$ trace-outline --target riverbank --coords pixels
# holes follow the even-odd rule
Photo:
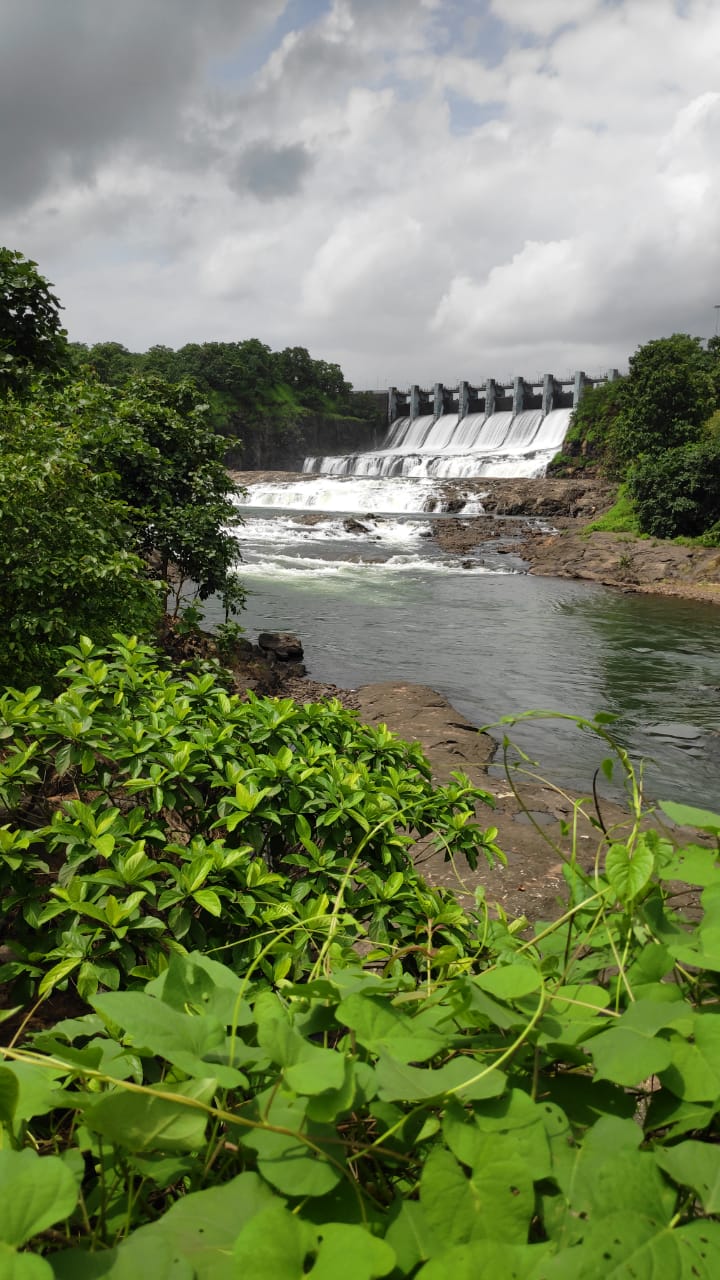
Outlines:
[[[616,489],[603,481],[547,480],[488,481],[488,495],[482,499],[486,516],[462,517],[436,525],[433,533],[442,550],[468,557],[495,541],[495,551],[520,557],[531,573],[542,576],[588,580],[626,591],[673,596],[720,604],[720,549],[682,545],[674,541],[587,529],[589,524],[613,504]],[[518,530],[518,516],[534,520],[534,527]],[[552,528],[536,523],[546,519]],[[489,529],[487,515],[494,517]]]

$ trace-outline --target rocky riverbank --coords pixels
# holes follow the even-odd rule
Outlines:
[[[637,536],[627,533],[589,532],[587,526],[614,503],[615,487],[601,481],[548,480],[488,481],[488,495],[482,498],[485,516],[463,517],[437,524],[433,532],[442,550],[469,558],[469,563],[491,545],[494,552],[519,557],[530,572],[540,575],[590,580],[626,591],[665,594],[720,604],[720,550]],[[523,527],[522,516],[529,522]]]

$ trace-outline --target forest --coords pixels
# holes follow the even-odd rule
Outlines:
[[[720,1262],[720,1021],[720,816],[680,804],[645,805],[641,777],[613,741],[607,715],[577,722],[604,752],[603,771],[623,788],[628,822],[607,830],[593,791],[573,800],[569,855],[559,851],[565,895],[553,920],[513,919],[462,884],[465,869],[506,860],[492,823],[491,797],[458,772],[438,786],[420,749],[330,701],[306,704],[238,692],[221,661],[173,661],[158,642],[164,613],[182,615],[185,593],[221,595],[230,619],[242,608],[235,513],[216,404],[186,364],[111,375],[67,342],[52,287],[18,251],[0,250],[0,906],[4,922],[0,961],[0,1280],[116,1280],[152,1274],[157,1280],[336,1280],[469,1280],[483,1274],[527,1280],[606,1280],[608,1276],[714,1277]],[[419,838],[430,842],[456,871],[458,890],[429,886],[411,855]],[[707,447],[708,389],[688,426],[693,440],[669,438],[664,449]]]

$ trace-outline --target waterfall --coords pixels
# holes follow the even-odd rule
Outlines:
[[[425,415],[414,418],[400,417],[393,422],[380,449],[350,455],[306,457],[302,472],[309,474],[335,476],[435,478],[468,478],[476,476],[514,477],[543,477],[549,463],[561,447],[568,429],[572,409],[559,407],[544,415],[540,408],[518,412],[502,411],[487,416],[481,412],[460,417],[456,414]]]

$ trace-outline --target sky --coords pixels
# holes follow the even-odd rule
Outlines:
[[[121,0],[0,0],[0,242],[36,260],[64,305],[63,321],[73,341],[120,341],[132,350],[195,341],[261,339],[274,349],[303,345],[316,358],[337,362],[358,389],[554,374],[622,368],[639,344],[678,331],[706,338],[716,331],[720,300],[720,0]]]

